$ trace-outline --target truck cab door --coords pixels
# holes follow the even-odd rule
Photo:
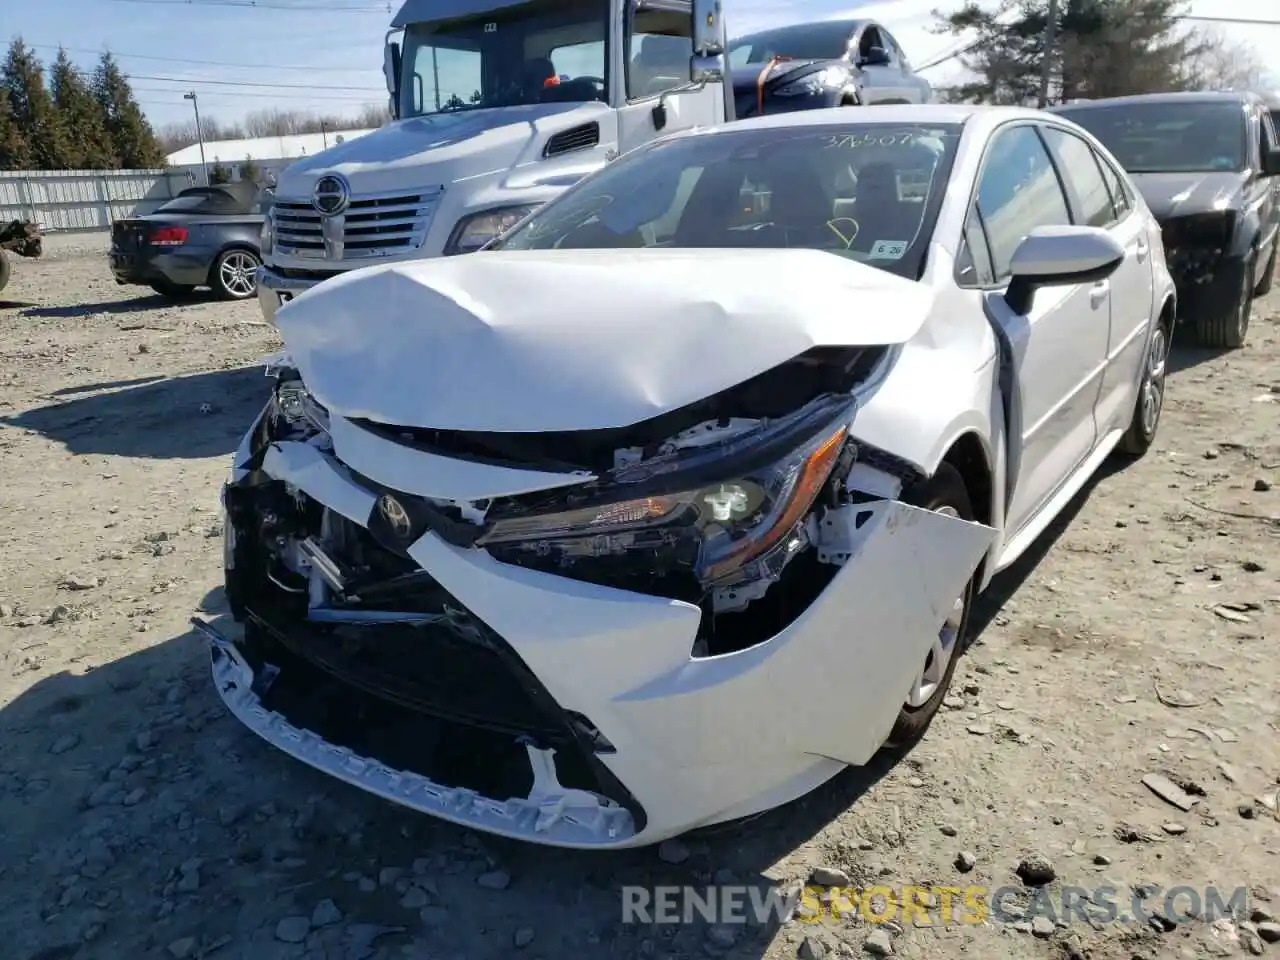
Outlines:
[[[724,94],[721,85],[709,84],[700,89],[670,93],[673,89],[690,84],[690,65],[694,54],[688,13],[672,10],[670,2],[651,8],[642,1],[628,4],[621,57],[614,60],[619,66],[618,150],[621,154],[659,137],[684,129],[715,124],[724,120]]]

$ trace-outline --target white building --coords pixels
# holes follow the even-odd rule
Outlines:
[[[317,153],[329,147],[370,133],[373,129],[359,129],[317,133],[234,140],[206,141],[203,146],[205,162],[210,170],[218,162],[230,172],[233,180],[241,180],[241,169],[247,158],[251,158],[263,177],[272,183],[281,170],[294,160]],[[197,183],[202,183],[201,166],[201,148],[198,142],[168,155],[167,160],[171,168],[188,171]]]

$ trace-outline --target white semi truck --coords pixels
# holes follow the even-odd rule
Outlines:
[[[395,17],[386,40],[384,70],[394,120],[381,129],[295,162],[280,174],[262,236],[263,266],[257,270],[257,294],[268,322],[283,303],[337,273],[372,264],[474,252],[540,205],[619,155],[669,132],[723,122],[764,109],[766,101],[784,110],[873,102],[905,102],[928,97],[928,85],[917,81],[889,32],[871,21],[834,21],[809,28],[784,28],[781,40],[764,34],[746,40],[730,80],[721,0],[407,0]]]

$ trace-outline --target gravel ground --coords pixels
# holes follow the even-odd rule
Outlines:
[[[206,647],[186,627],[194,610],[223,615],[218,491],[236,441],[266,396],[266,382],[252,362],[278,346],[253,302],[169,304],[109,279],[103,238],[52,237],[42,261],[18,261],[0,313],[0,815],[6,852],[0,861],[0,954],[16,958],[338,958],[661,957],[810,958],[882,954],[928,958],[1167,957],[1280,954],[1280,820],[1275,811],[1280,769],[1280,490],[1271,489],[1280,468],[1280,296],[1257,304],[1248,348],[1228,355],[1178,352],[1161,437],[1145,461],[1099,478],[1020,567],[999,579],[983,603],[980,640],[958,670],[952,697],[923,744],[904,758],[845,775],[805,800],[748,823],[625,854],[578,854],[490,840],[410,813],[328,780],[264,745],[226,714],[210,685]],[[819,924],[623,924],[620,885],[797,884],[818,870],[859,884],[1015,887],[1021,922],[871,924],[855,916]],[[1171,886],[1251,888],[1244,915],[1193,918],[1171,930],[1136,922],[1049,922],[1032,893],[1047,880],[1049,892],[1107,885],[1156,909]]]

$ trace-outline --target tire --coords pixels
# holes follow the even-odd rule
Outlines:
[[[233,248],[220,253],[210,270],[209,282],[215,293],[223,300],[245,300],[256,296],[256,279],[254,272],[261,263],[260,257],[253,251],[242,248]]]
[[[1220,349],[1237,349],[1243,346],[1246,338],[1254,291],[1252,275],[1255,252],[1246,256],[1240,265],[1241,277],[1236,296],[1227,304],[1214,307],[1194,319],[1192,332],[1196,344],[1202,347]]]
[[[1161,319],[1152,336],[1144,362],[1142,375],[1131,421],[1117,448],[1122,454],[1135,458],[1143,456],[1151,446],[1158,430],[1164,399],[1171,326]]]
[[[150,288],[156,293],[162,296],[170,298],[183,298],[191,295],[195,289],[194,285],[178,284],[162,280],[149,284]]]
[[[1254,291],[1254,297],[1263,297],[1268,295],[1272,289],[1277,266],[1277,255],[1280,251],[1280,233],[1275,238],[1272,252],[1262,279]]]
[[[904,703],[884,746],[892,750],[909,747],[921,738],[937,713],[951,685],[958,660],[967,646],[970,615],[976,593],[978,577],[976,571],[962,593],[963,608],[953,628],[954,634],[946,667],[932,692],[924,702],[914,706]],[[949,464],[943,463],[929,480],[918,487],[904,493],[902,501],[927,510],[952,512],[961,519],[974,521],[972,505],[966,486],[959,472]]]
[[[7,256],[3,250],[0,250],[0,292],[6,287],[11,275],[11,266]]]

